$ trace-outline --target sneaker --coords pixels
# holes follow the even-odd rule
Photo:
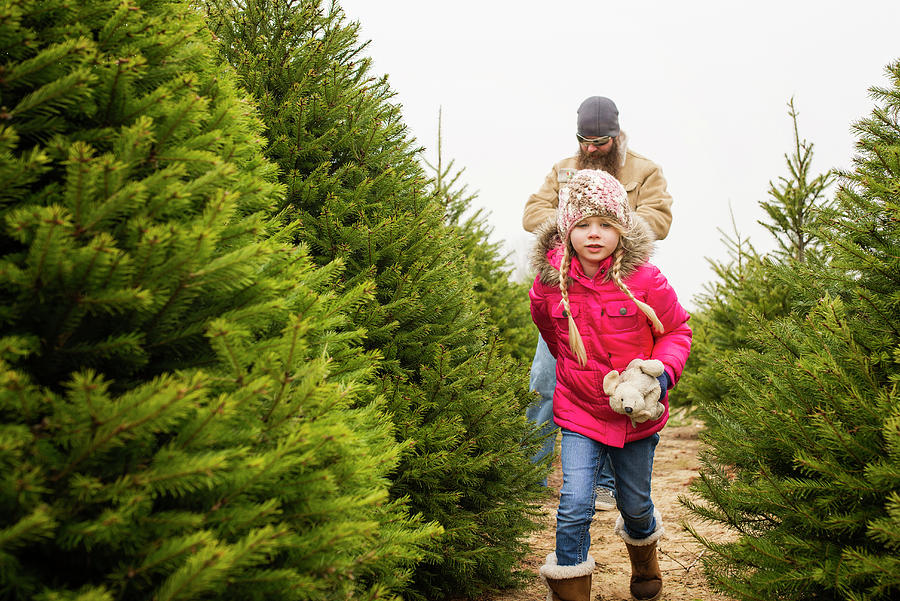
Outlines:
[[[613,491],[606,488],[598,487],[596,493],[595,509],[598,511],[603,511],[615,509],[617,506],[615,497]]]

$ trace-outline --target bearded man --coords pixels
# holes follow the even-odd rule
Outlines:
[[[538,192],[530,196],[525,206],[523,224],[526,231],[533,232],[548,220],[555,220],[559,189],[579,169],[601,169],[615,176],[625,188],[630,206],[649,224],[659,240],[665,238],[669,231],[672,219],[671,210],[672,199],[660,168],[650,160],[628,148],[626,134],[619,129],[618,109],[611,99],[599,96],[591,96],[578,107],[576,136],[579,144],[578,154],[555,163]],[[542,432],[548,435],[543,448],[532,459],[537,462],[553,452],[555,437],[549,435],[556,428],[552,420],[552,398],[556,383],[556,362],[543,339],[539,338],[530,376],[530,388],[540,394],[540,401],[533,404],[526,411],[527,418],[542,426]],[[597,510],[615,509],[614,477],[607,461],[598,475],[596,505]]]
[[[578,154],[555,163],[538,192],[530,196],[525,206],[523,224],[525,231],[533,232],[549,218],[555,218],[559,189],[576,170],[589,168],[605,170],[615,176],[625,187],[630,205],[651,227],[659,240],[664,239],[668,233],[672,218],[671,211],[672,197],[667,191],[667,184],[660,168],[650,160],[628,148],[626,133],[619,130],[618,109],[611,99],[598,96],[588,97],[580,106],[577,115],[577,137],[579,144]]]

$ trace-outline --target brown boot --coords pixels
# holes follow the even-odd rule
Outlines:
[[[620,514],[617,520],[615,530],[625,541],[632,569],[630,584],[630,591],[633,598],[639,601],[655,601],[661,597],[663,585],[661,571],[659,567],[657,553],[657,542],[664,533],[660,516],[658,512],[653,512],[656,520],[656,529],[651,535],[644,539],[637,540],[630,537],[624,530],[624,522]]]
[[[632,567],[632,573],[630,583],[630,590],[633,598],[639,601],[656,601],[662,594],[662,577],[657,558],[656,541],[649,544],[637,546],[626,543],[627,548]]]
[[[548,589],[547,601],[591,601],[591,581],[595,563],[591,556],[586,561],[573,566],[558,566],[555,552],[548,555],[545,563],[540,569],[540,573],[546,584]]]

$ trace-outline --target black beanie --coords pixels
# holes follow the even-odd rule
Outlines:
[[[580,136],[590,138],[606,136],[615,137],[619,135],[618,110],[612,100],[599,96],[592,96],[583,101],[577,111],[577,132]]]

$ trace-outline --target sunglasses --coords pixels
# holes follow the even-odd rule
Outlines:
[[[578,141],[583,144],[593,145],[598,147],[604,145],[609,142],[612,136],[604,136],[593,138],[588,138],[584,137],[579,134],[576,134]]]

